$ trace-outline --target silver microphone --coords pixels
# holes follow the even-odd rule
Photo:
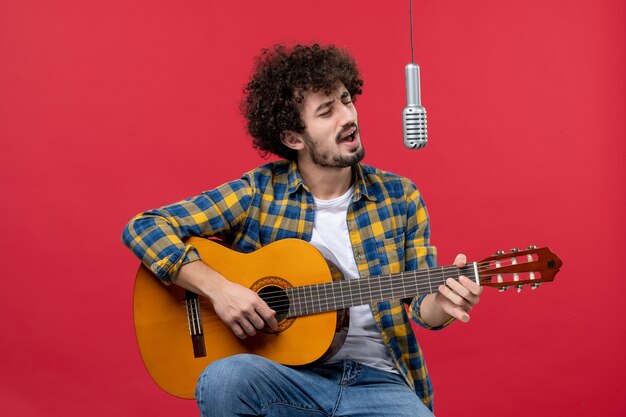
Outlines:
[[[407,105],[403,111],[403,140],[406,147],[412,149],[420,149],[426,146],[427,140],[426,109],[421,105],[420,88],[419,66],[413,62],[406,65],[405,70],[406,80]]]

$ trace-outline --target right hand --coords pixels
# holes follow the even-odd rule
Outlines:
[[[233,332],[239,339],[244,339],[248,336],[252,336],[267,325],[272,331],[276,331],[278,326],[275,316],[276,312],[269,307],[255,292],[245,287],[230,281],[209,266],[200,261],[196,261],[187,264],[182,267],[174,283],[186,289],[202,295],[210,300],[217,315]]]
[[[229,281],[225,279],[218,284],[218,288],[210,293],[210,299],[217,315],[233,332],[239,339],[244,339],[248,336],[253,336],[267,325],[271,330],[276,331],[278,327],[275,316],[276,312],[269,307],[255,292],[238,284]]]

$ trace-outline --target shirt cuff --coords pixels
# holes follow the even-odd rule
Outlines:
[[[440,330],[448,326],[457,319],[452,317],[444,323],[438,326],[432,326],[425,322],[422,317],[420,312],[421,304],[426,295],[420,295],[417,300],[413,304],[412,309],[417,323],[422,327],[429,330]]]
[[[176,278],[182,267],[186,264],[200,260],[199,252],[191,245],[186,245],[184,249],[163,259],[152,264],[150,268],[153,273],[164,283],[168,285],[172,283]]]

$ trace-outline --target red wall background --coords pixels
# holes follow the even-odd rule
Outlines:
[[[423,192],[432,218],[433,240],[445,265],[460,251],[475,259],[516,246],[549,245],[565,262],[555,282],[535,291],[498,293],[487,289],[469,325],[457,324],[443,332],[419,332],[435,386],[438,416],[620,416],[626,413],[624,295],[625,206],[626,6],[622,0],[529,0],[521,2],[490,0],[415,0],[416,61],[422,68],[422,98],[429,115],[429,147],[411,152],[401,144],[401,111],[405,104],[403,67],[409,60],[408,1],[154,1],[69,1],[3,0],[0,6],[0,169],[2,236],[0,242],[3,276],[0,358],[0,414],[6,416],[198,415],[194,403],[170,397],[149,380],[135,345],[132,323],[132,288],[137,262],[120,243],[121,228],[135,213],[189,196],[224,182],[263,162],[250,147],[237,107],[255,55],[274,42],[319,40],[350,48],[360,63],[365,80],[365,94],[357,101],[368,163],[412,177]]]

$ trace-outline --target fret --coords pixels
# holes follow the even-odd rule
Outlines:
[[[300,306],[301,304],[299,299],[299,295],[300,287],[294,287],[293,289],[292,287],[293,303],[292,301],[293,307],[293,316],[296,317],[301,315],[301,311]]]
[[[354,287],[353,283],[351,281],[347,280],[344,285],[344,291],[347,292],[347,299],[344,299],[345,307],[350,307],[354,305],[355,303],[355,294],[356,292],[353,287]]]
[[[303,315],[303,304],[304,300],[302,295],[303,291],[303,288],[301,287],[297,287],[296,289],[298,313],[299,316]]]
[[[306,313],[304,314],[311,314],[311,308],[310,310],[311,303],[312,293],[311,295],[312,287],[313,286],[308,285],[304,287],[305,305],[305,309]],[[307,289],[308,291],[308,296],[307,293]]]
[[[391,280],[389,275],[380,278],[384,280],[385,286],[385,292],[383,295],[383,299],[387,300],[388,299],[392,299],[394,296],[393,286],[393,282]]]
[[[388,298],[392,298],[393,296],[390,291],[390,284],[392,284],[388,281],[390,280],[384,279],[388,277],[381,277],[380,279],[383,283],[384,290],[382,294],[381,295],[384,301],[385,300]]]
[[[345,307],[344,303],[343,292],[343,284],[341,284],[345,281],[340,281],[334,284],[335,288],[335,295],[337,299],[336,308],[340,309]]]
[[[415,295],[419,293],[419,287],[417,277],[417,273],[414,269],[413,271],[409,271],[408,274],[412,275],[412,291],[413,295]]]
[[[289,298],[289,315],[295,317],[298,315],[297,308],[296,292],[298,287],[292,287],[285,290]]]
[[[345,283],[344,289],[347,293],[347,300],[343,300],[346,302],[346,307],[349,307],[359,303],[356,300],[356,294],[357,292],[354,283],[359,281],[355,280],[353,281],[351,280],[346,280],[346,285]]]
[[[288,314],[292,316],[307,315],[384,301],[406,298],[436,292],[439,286],[444,283],[447,277],[455,278],[461,275],[476,277],[475,266],[471,264],[461,268],[453,265],[425,269],[408,271],[380,276],[324,283],[295,287],[288,289],[288,296],[290,303]]]
[[[319,286],[317,285],[313,285],[309,286],[310,290],[309,289],[310,294],[309,305],[309,313],[312,314],[318,312],[316,305],[316,300],[319,301]]]
[[[310,314],[314,313],[319,312],[319,285],[311,285],[310,288],[310,298],[309,302]]]
[[[342,306],[345,308],[350,307],[352,302],[352,293],[350,285],[350,282],[346,280],[342,282],[341,286],[342,290]]]
[[[321,310],[321,295],[320,293],[321,289],[321,285],[317,284],[319,285],[312,285],[311,288],[311,295],[312,293],[311,302],[311,308],[313,313],[318,313],[323,310]]]
[[[359,305],[361,305],[366,304],[363,301],[362,293],[361,289],[360,280],[354,280],[356,281],[356,285],[358,289],[359,295]]]
[[[288,301],[288,304],[287,317],[293,317],[294,315],[294,310],[293,291],[293,287],[289,288],[285,288],[285,293],[287,297]]]
[[[306,315],[308,312],[306,306],[307,308],[306,286],[303,286],[299,288],[300,305],[299,303],[300,310],[302,315]]]
[[[324,297],[319,301],[323,300],[324,302],[324,304],[323,308],[319,309],[322,311],[327,311],[331,310],[330,306],[329,305],[330,300],[328,296],[327,285],[327,283],[324,283],[323,285]]]

